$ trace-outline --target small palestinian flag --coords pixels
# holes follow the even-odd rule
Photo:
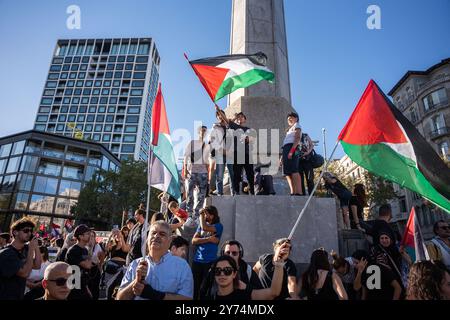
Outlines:
[[[414,261],[430,260],[430,259],[422,234],[418,220],[416,216],[414,207],[412,207],[406,226],[402,240],[401,244],[405,249],[406,251]]]
[[[371,80],[347,123],[341,132],[338,139],[347,155],[357,164],[371,172],[385,179],[396,183],[417,193],[450,213],[450,170],[428,143],[415,128],[384,94],[375,82]]]
[[[252,55],[237,54],[235,55],[227,55],[207,58],[189,61],[194,71],[199,78],[204,87],[211,98],[215,102],[234,91],[241,88],[245,88],[255,84],[263,80],[273,82],[274,77],[274,73],[266,67],[267,57],[264,53],[260,52]]]

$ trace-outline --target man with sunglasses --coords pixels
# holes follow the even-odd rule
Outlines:
[[[433,229],[435,236],[427,245],[427,249],[431,260],[438,260],[445,264],[450,269],[450,230],[449,223],[443,220],[439,220],[434,224]]]
[[[222,245],[221,255],[227,255],[232,257],[236,262],[239,270],[239,279],[246,285],[250,285],[254,289],[258,289],[262,288],[262,286],[258,276],[252,268],[243,258],[244,250],[240,242],[236,240],[228,240]]]
[[[68,280],[71,275],[69,272],[70,265],[64,262],[56,262],[49,265],[46,269],[44,274],[44,278],[42,281],[42,285],[45,290],[44,296],[37,300],[66,300],[71,291],[68,284]]]
[[[0,250],[0,300],[19,300],[23,299],[27,279],[33,269],[40,269],[41,263],[41,255],[39,249],[37,238],[33,238],[33,232],[35,225],[33,221],[26,217],[14,222],[11,228],[11,233],[14,239],[11,244]]]

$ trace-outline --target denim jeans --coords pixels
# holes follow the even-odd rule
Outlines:
[[[228,168],[229,176],[229,183],[230,187],[231,195],[234,195],[233,178],[233,165],[231,164],[216,164],[216,172],[215,170],[216,178],[216,186],[217,192],[219,195],[223,195],[223,184],[224,186],[223,180],[224,176],[225,166]]]
[[[206,196],[208,180],[208,173],[191,173],[187,180],[186,187],[186,192],[187,196],[186,203],[186,211],[195,217],[199,217],[199,210],[203,205],[204,200]],[[197,197],[197,201],[194,205],[194,190],[197,186],[198,190]]]

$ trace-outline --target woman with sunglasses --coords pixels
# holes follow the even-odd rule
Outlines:
[[[214,277],[214,288],[210,289],[208,295],[201,298],[208,300],[273,300],[280,294],[282,287],[284,270],[284,266],[289,250],[289,244],[287,243],[280,247],[277,255],[277,259],[274,263],[275,268],[271,286],[270,288],[262,289],[254,289],[250,286],[248,286],[244,289],[240,289],[239,283],[238,268],[236,262],[232,257],[225,255],[218,258],[213,264],[211,269]]]

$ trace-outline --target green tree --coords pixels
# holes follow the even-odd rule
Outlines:
[[[146,203],[147,189],[147,164],[142,161],[127,160],[122,162],[118,172],[111,171],[99,170],[85,186],[80,193],[77,205],[72,208],[75,218],[78,222],[85,223],[96,227],[96,229],[110,229],[113,224],[122,225],[122,215],[139,207],[140,203]],[[154,210],[159,208],[159,202],[156,197],[159,192],[156,190],[151,190],[151,198],[150,209]]]

